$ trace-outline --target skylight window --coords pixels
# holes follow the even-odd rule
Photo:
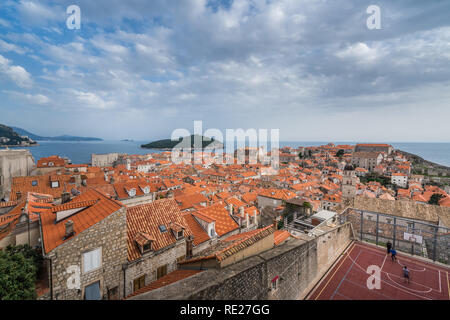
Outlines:
[[[31,182],[32,186],[37,186],[38,184],[37,180],[34,180]]]
[[[159,230],[163,233],[167,231],[167,229],[165,225],[159,225]]]

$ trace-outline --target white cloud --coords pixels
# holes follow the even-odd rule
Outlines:
[[[23,67],[10,64],[12,62],[1,55],[0,56],[0,74],[2,74],[14,82],[19,86],[24,88],[31,87],[32,81],[31,76]]]
[[[0,51],[7,52],[11,51],[15,52],[19,54],[23,54],[27,51],[26,50],[21,48],[14,44],[9,43],[0,39]]]
[[[40,92],[44,92],[46,99],[30,92],[30,97],[47,105],[56,105],[61,112],[78,108],[91,108],[90,113],[114,123],[120,123],[125,116],[133,131],[142,137],[185,124],[196,117],[217,127],[280,127],[291,138],[323,133],[347,117],[352,121],[363,121],[383,108],[399,111],[390,115],[398,120],[411,104],[425,105],[431,94],[425,96],[422,89],[430,83],[442,83],[450,79],[450,27],[437,27],[435,20],[427,16],[420,19],[420,10],[414,9],[412,16],[422,23],[411,25],[411,14],[405,5],[380,0],[383,10],[383,30],[367,31],[365,10],[358,0],[280,0],[276,1],[250,0],[232,1],[228,7],[222,3],[214,10],[206,6],[207,0],[181,1],[175,5],[164,0],[141,1],[133,0],[132,5],[120,0],[78,0],[82,10],[83,30],[73,37],[65,37],[63,41],[53,32],[45,37],[38,33],[15,32],[2,35],[4,43],[0,42],[0,50],[27,48],[33,53],[27,55],[38,68],[42,66],[42,74],[34,79]],[[51,31],[57,25],[65,22],[54,2],[26,0],[18,4],[22,17],[42,15],[43,28]],[[442,118],[450,116],[450,112],[443,102],[436,101],[436,105],[442,106]],[[438,98],[446,86],[434,86],[429,89]],[[391,130],[374,125],[371,135]],[[14,70],[10,61],[0,72],[11,74]],[[117,135],[112,126],[104,126],[105,134]],[[329,134],[345,136],[344,129]],[[406,99],[415,92],[415,102]],[[432,115],[421,120],[432,123]],[[399,14],[388,14],[390,10]]]
[[[56,21],[61,20],[63,23],[65,20],[65,12],[61,7],[57,6],[46,6],[43,2],[31,1],[27,1],[21,0],[17,7],[18,11],[22,17],[22,22],[28,24],[44,27],[47,23]]]
[[[31,102],[34,102],[41,105],[47,104],[51,101],[50,100],[47,96],[40,94],[33,95],[31,94],[26,94],[26,98]]]
[[[346,59],[361,64],[370,64],[375,62],[381,58],[382,54],[379,49],[375,48],[370,48],[366,43],[360,42],[355,44],[351,45],[344,49],[337,52],[336,56],[342,59]]]

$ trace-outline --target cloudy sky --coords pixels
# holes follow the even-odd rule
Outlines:
[[[362,0],[176,0],[99,0],[19,1],[1,0],[0,5],[0,123],[20,127],[41,135],[70,134],[115,139],[131,138],[141,140],[169,137],[173,129],[184,128],[193,131],[193,120],[203,120],[203,128],[280,129],[281,141],[403,141],[450,142],[450,1]],[[81,30],[68,30],[66,7],[74,4],[81,8]],[[369,30],[365,22],[369,16],[366,11],[368,5],[378,5],[381,10],[381,30]]]

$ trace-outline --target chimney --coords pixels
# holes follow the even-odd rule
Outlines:
[[[74,234],[73,225],[73,221],[71,220],[67,220],[65,224],[65,235],[64,239],[66,239],[70,237]]]
[[[193,236],[191,235],[186,238],[186,260],[192,258],[193,252]]]
[[[65,193],[64,191],[61,195],[61,204],[62,204],[66,203],[70,201],[70,193],[65,191]]]
[[[234,214],[233,213],[233,206],[230,204],[227,205],[228,208],[227,208],[229,212],[230,215]]]
[[[74,175],[75,183],[76,186],[79,187],[81,186],[81,177],[78,173],[77,175]]]
[[[275,231],[278,229],[278,223],[276,218],[274,218],[273,221],[273,227]]]

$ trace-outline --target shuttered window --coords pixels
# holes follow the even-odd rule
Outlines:
[[[142,276],[138,278],[134,279],[133,284],[133,290],[134,292],[145,286],[145,275]]]
[[[167,265],[163,265],[165,266],[162,266],[158,268],[157,269],[157,279],[158,279],[166,275],[167,273]]]
[[[101,267],[101,252],[102,254],[101,248],[97,248],[97,249],[87,252],[83,254],[83,273],[86,273],[97,269]]]

